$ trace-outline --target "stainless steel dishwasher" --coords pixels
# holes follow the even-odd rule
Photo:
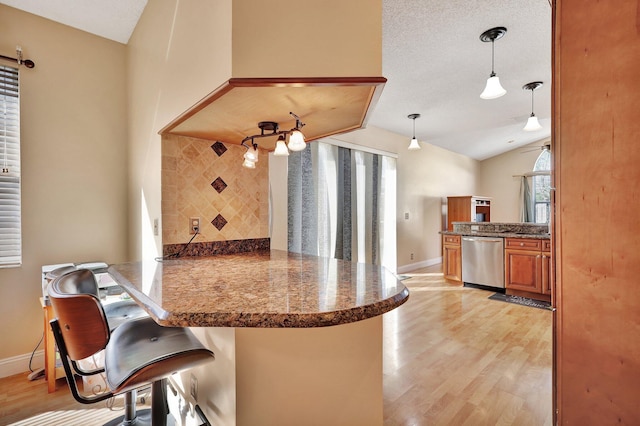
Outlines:
[[[491,287],[504,288],[504,238],[486,237],[462,236],[462,279],[465,284],[472,284]]]

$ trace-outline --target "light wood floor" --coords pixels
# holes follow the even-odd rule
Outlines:
[[[416,276],[403,281],[411,293],[409,302],[384,316],[384,413],[386,426],[405,425],[552,425],[552,311],[488,300],[492,292],[448,284],[443,280],[440,265],[415,272]]]
[[[552,315],[550,311],[489,300],[490,292],[448,284],[442,278],[440,266],[420,270],[404,282],[411,292],[410,300],[399,308],[384,315],[384,406],[385,426],[460,425],[552,425],[552,419]],[[44,380],[30,382],[21,374],[0,380],[0,425],[6,425],[26,419],[32,419],[18,424],[52,424],[55,419],[81,418],[91,410],[103,410],[95,415],[113,417],[103,403],[87,406],[75,403],[63,380],[59,381],[57,392],[48,395]],[[60,424],[97,424],[67,420]]]

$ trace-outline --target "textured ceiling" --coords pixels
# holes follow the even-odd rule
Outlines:
[[[383,0],[383,74],[388,80],[368,124],[407,136],[407,146],[413,130],[413,124],[407,114],[421,113],[415,124],[417,139],[481,160],[530,143],[548,139],[550,134],[551,76],[551,8],[548,0]],[[146,4],[147,0],[0,0],[4,4],[126,44]],[[507,92],[505,96],[492,100],[482,100],[479,96],[491,71],[491,44],[480,42],[479,37],[482,32],[497,25],[507,27],[507,34],[495,43],[495,70]],[[522,129],[531,111],[531,92],[523,90],[521,86],[532,81],[543,81],[544,85],[535,92],[535,112],[543,126],[543,130],[525,133]]]
[[[369,124],[411,137],[413,123],[406,116],[414,112],[422,115],[415,121],[417,139],[478,159],[484,159],[532,142],[548,138],[550,134],[551,76],[551,8],[547,0],[383,0],[383,74],[388,80]],[[491,71],[491,44],[479,41],[480,33],[497,26],[507,27],[507,34],[495,43],[495,70],[508,94],[498,99],[484,100],[479,97]],[[543,126],[542,130],[535,132],[521,131],[531,111],[531,92],[523,90],[521,86],[532,81],[543,81],[544,85],[535,92],[535,112]]]

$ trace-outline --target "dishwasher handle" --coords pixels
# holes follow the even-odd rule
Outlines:
[[[475,242],[498,243],[502,242],[503,240],[502,238],[498,238],[476,237],[463,237],[462,240],[465,241]]]

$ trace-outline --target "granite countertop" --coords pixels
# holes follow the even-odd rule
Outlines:
[[[489,237],[512,238],[519,238],[542,239],[550,239],[550,234],[547,233],[541,234],[516,233],[507,231],[503,232],[495,232],[473,231],[460,232],[452,231],[439,231],[443,235],[455,235],[468,236]]]
[[[379,266],[299,254],[276,250],[201,257],[189,257],[160,261],[135,262],[112,265],[107,271],[161,326],[301,328],[330,326],[349,323],[377,316],[396,308],[408,300],[409,291],[392,273]]]

